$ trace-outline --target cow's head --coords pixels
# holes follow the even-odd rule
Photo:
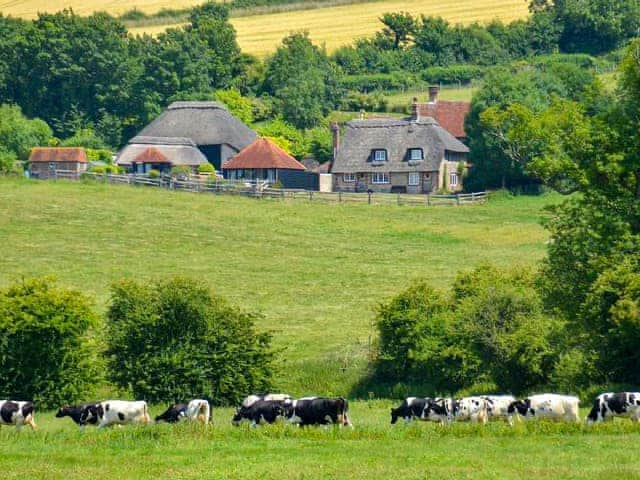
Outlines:
[[[391,408],[391,424],[395,424],[397,421],[399,417],[399,412],[400,408]]]
[[[240,424],[243,418],[243,416],[241,412],[241,408],[238,408],[235,413],[232,419],[232,421],[233,425],[237,425],[236,426]]]
[[[525,417],[530,410],[531,401],[528,399],[525,400],[517,400],[513,402],[509,405],[506,412],[510,415],[517,413]]]
[[[88,405],[84,407],[81,413],[79,421],[80,425],[84,425],[89,422],[93,419],[99,419],[103,418],[104,414],[104,410],[101,404],[91,404],[93,405]]]

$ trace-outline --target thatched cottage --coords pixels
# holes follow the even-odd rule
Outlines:
[[[339,130],[336,124],[332,125],[334,136],[334,159],[331,171],[334,176],[334,191],[365,191],[401,193],[431,193],[439,190],[458,191],[462,189],[462,173],[466,165],[466,160],[469,149],[430,117],[421,117],[415,102],[411,119],[380,118],[355,120],[348,122],[345,126],[344,137],[340,139]]]
[[[128,173],[146,174],[152,169],[164,173],[170,171],[173,166],[187,166],[195,171],[200,165],[208,163],[207,159],[192,140],[187,138],[173,137],[168,138],[160,137],[150,137],[138,136],[133,138],[125,148],[118,154],[117,164],[127,169]]]

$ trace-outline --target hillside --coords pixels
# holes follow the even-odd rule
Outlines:
[[[405,11],[416,15],[441,16],[454,23],[485,22],[497,18],[507,22],[528,15],[527,2],[523,0],[462,0],[455,2],[439,0],[383,0],[378,1],[305,10],[236,17],[231,20],[237,30],[239,43],[244,52],[260,55],[264,55],[274,50],[284,36],[292,31],[307,30],[315,42],[324,43],[329,51],[352,42],[357,38],[369,36],[379,30],[381,25],[378,19],[383,13]],[[163,8],[180,8],[199,3],[193,0],[179,0],[173,3],[162,0],[138,0],[131,2],[116,0],[104,2],[79,2],[75,0],[62,0],[47,2],[40,0],[27,0],[0,3],[0,13],[32,19],[40,11],[55,11],[71,6],[77,14],[88,14],[95,10],[105,10],[113,14],[120,14],[135,7],[150,14]],[[131,28],[133,34],[149,33],[156,34],[173,25],[166,24]]]
[[[306,362],[305,372],[290,368],[284,382],[294,387],[317,373],[344,386],[358,380],[357,364],[366,356],[375,305],[404,288],[414,278],[423,277],[440,287],[446,287],[458,271],[487,260],[501,265],[530,264],[544,256],[546,233],[540,225],[541,207],[558,199],[550,196],[492,199],[486,206],[417,208],[413,207],[296,203],[150,190],[94,184],[29,182],[3,179],[0,184],[0,234],[4,246],[0,264],[0,284],[6,284],[23,276],[54,275],[63,283],[96,295],[102,309],[107,300],[109,283],[124,277],[145,278],[167,275],[190,275],[207,281],[216,291],[243,307],[264,313],[260,327],[274,330],[277,347],[287,347],[282,355],[295,364]],[[340,365],[355,366],[348,379],[338,380],[328,378]]]

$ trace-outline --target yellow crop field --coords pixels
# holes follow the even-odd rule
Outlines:
[[[506,22],[525,17],[528,13],[526,0],[458,0],[454,1],[432,0],[387,0],[378,2],[363,3],[315,9],[232,18],[232,22],[238,33],[238,40],[243,51],[262,56],[274,50],[284,36],[293,31],[307,30],[314,42],[325,45],[327,49],[331,51],[358,38],[369,36],[381,29],[379,18],[383,13],[405,11],[415,15],[441,16],[453,23],[487,22],[497,18]],[[153,26],[132,29],[132,33],[144,33],[157,34],[168,26]]]
[[[487,22],[496,18],[506,22],[525,17],[528,13],[528,0],[383,0],[345,5],[231,18],[238,33],[238,40],[243,51],[261,56],[271,53],[289,32],[307,30],[314,42],[325,45],[329,52],[360,37],[370,36],[382,27],[378,19],[383,13],[405,11],[415,15],[441,16],[453,23]],[[180,8],[201,3],[193,0],[121,0],[93,1],[65,0],[0,0],[0,10],[3,14],[31,18],[39,11],[56,11],[66,7],[72,7],[76,13],[88,14],[95,10],[105,10],[113,14],[118,14],[135,7],[146,12],[156,11],[163,7]],[[156,34],[173,25],[155,25],[130,29],[133,34]]]

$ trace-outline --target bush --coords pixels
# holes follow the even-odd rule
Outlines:
[[[99,350],[91,331],[99,324],[91,300],[82,293],[56,286],[52,280],[43,278],[22,281],[0,291],[0,398],[32,400],[42,408],[53,408],[61,404],[86,399],[91,393],[92,388],[100,379],[97,372],[101,371],[95,353]]]
[[[215,174],[215,169],[212,164],[208,163],[206,163],[198,166],[198,173],[201,174]]]
[[[12,173],[16,171],[16,167],[17,157],[15,153],[7,149],[2,145],[0,145],[0,174]]]
[[[469,83],[473,80],[482,78],[484,76],[485,68],[473,65],[454,65],[447,67],[432,67],[425,69],[421,76],[423,80],[430,83],[441,83],[445,84],[462,83]]]
[[[159,178],[160,176],[160,171],[159,171],[155,169],[151,169],[148,173],[148,177],[154,179]]]
[[[165,402],[201,397],[210,398],[217,404],[236,404],[245,395],[251,392],[268,391],[271,384],[274,355],[270,348],[270,334],[256,332],[254,327],[255,315],[244,312],[212,294],[206,285],[199,281],[182,278],[174,278],[152,283],[139,283],[127,280],[112,286],[111,303],[107,316],[107,356],[110,378],[117,386],[131,390],[134,396],[153,402]]]
[[[171,168],[171,176],[175,178],[186,178],[190,176],[192,172],[192,171],[191,167],[184,165],[179,165]]]

